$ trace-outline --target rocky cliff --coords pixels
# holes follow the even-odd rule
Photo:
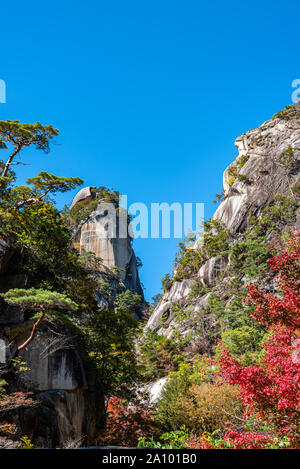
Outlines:
[[[219,324],[210,302],[213,295],[223,302],[223,309],[234,313],[233,300],[240,294],[242,285],[259,277],[267,290],[272,288],[272,280],[269,273],[265,273],[265,262],[268,256],[267,247],[280,242],[284,235],[300,227],[299,195],[300,143],[300,105],[288,107],[256,129],[250,130],[236,139],[235,143],[239,154],[224,172],[222,200],[204,233],[193,245],[189,245],[177,263],[172,278],[166,285],[159,304],[154,310],[146,326],[146,330],[154,330],[170,339],[179,334],[182,340],[187,337],[186,348],[195,348],[202,353],[211,353],[218,333]]]
[[[0,382],[3,378],[9,385],[9,393],[30,393],[34,398],[33,402],[22,402],[22,398],[11,405],[6,405],[0,408],[1,421],[8,421],[12,423],[12,440],[6,437],[1,438],[1,425],[0,429],[0,448],[2,443],[5,447],[18,447],[21,436],[26,435],[37,447],[65,447],[77,441],[83,444],[92,444],[98,432],[102,427],[104,422],[104,398],[94,373],[87,365],[87,354],[78,338],[78,334],[72,328],[50,319],[45,320],[40,326],[33,341],[21,352],[16,362],[11,361],[18,346],[23,343],[30,335],[34,322],[29,316],[29,312],[21,308],[10,306],[1,300],[0,305]],[[14,363],[12,371],[11,363]]]
[[[138,294],[143,298],[143,290],[140,283],[137,265],[137,260],[132,245],[132,239],[128,230],[128,220],[127,213],[120,214],[120,209],[117,207],[110,212],[110,206],[106,205],[107,200],[103,199],[98,202],[96,196],[95,188],[89,186],[80,190],[74,198],[70,208],[71,212],[74,208],[87,207],[92,201],[92,209],[76,225],[73,229],[73,237],[74,245],[82,254],[91,252],[98,258],[102,260],[103,266],[102,273],[107,272],[107,269],[116,268],[118,269],[120,284],[121,289],[128,289]],[[107,300],[103,295],[99,297],[99,303],[107,304]],[[118,236],[122,232],[124,237]]]

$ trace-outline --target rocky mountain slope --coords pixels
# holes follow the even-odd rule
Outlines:
[[[270,275],[266,268],[266,259],[271,256],[268,249],[280,244],[286,234],[300,228],[299,195],[300,141],[300,105],[289,106],[256,129],[250,130],[236,139],[238,154],[234,161],[224,170],[221,202],[211,220],[205,225],[203,234],[193,243],[187,243],[177,257],[172,278],[165,283],[163,294],[159,303],[150,316],[145,329],[145,336],[154,331],[177,344],[182,352],[186,351],[191,356],[196,352],[211,355],[215,349],[216,341],[227,327],[233,317],[238,317],[238,313],[242,308],[243,285],[251,281],[260,280],[267,290],[274,288]]]

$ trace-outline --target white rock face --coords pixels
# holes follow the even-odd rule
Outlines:
[[[0,364],[2,364],[6,363],[6,352],[7,346],[6,341],[2,338],[0,336]]]
[[[153,330],[161,330],[161,332],[170,337],[172,332],[171,329],[165,327],[172,322],[172,315],[165,314],[170,310],[172,303],[179,302],[185,299],[188,295],[194,282],[194,279],[183,279],[185,280],[174,282],[169,291],[165,292],[160,302],[160,303],[152,314],[147,323],[146,328],[150,328]],[[164,319],[163,324],[162,323],[163,317]]]
[[[203,286],[213,287],[216,283],[218,277],[224,270],[227,264],[227,257],[217,256],[209,259],[200,269],[198,273],[198,277]]]
[[[136,257],[132,246],[130,232],[128,234],[127,219],[127,212],[120,210],[116,213],[111,204],[103,203],[99,203],[95,210],[91,213],[87,220],[83,220],[78,226],[76,232],[74,240],[74,245],[81,253],[88,252],[92,252],[98,257],[102,259],[104,266],[109,268],[115,266],[121,269],[120,274],[121,279],[126,287],[139,294],[143,297],[143,293],[140,282],[136,262]],[[73,200],[71,208],[77,204],[84,205],[93,199],[93,192],[91,187],[87,187],[80,190]]]
[[[254,215],[273,199],[276,193],[287,194],[289,190],[285,169],[278,165],[279,156],[290,147],[294,150],[294,157],[300,161],[300,129],[299,124],[300,112],[298,107],[298,117],[287,121],[278,118],[267,121],[260,127],[249,131],[236,139],[235,144],[238,149],[238,155],[235,161],[223,172],[223,184],[226,197],[214,214],[213,219],[218,219],[222,221],[232,234],[242,230],[247,224],[250,212]],[[242,156],[249,159],[238,172],[246,180],[240,180],[236,177],[233,184],[229,185],[230,176],[229,171],[240,161]]]
[[[70,207],[71,210],[76,204],[77,203],[85,203],[91,200],[92,200],[92,187],[90,186],[83,188],[78,192],[74,198]]]
[[[145,387],[145,391],[149,394],[149,400],[150,404],[154,404],[157,403],[160,398],[167,381],[167,378],[162,378],[150,384]]]
[[[126,274],[126,269],[134,257],[134,253],[129,238],[118,238],[107,228],[107,224],[113,225],[115,221],[114,217],[108,215],[103,218],[103,212],[100,205],[91,215],[86,223],[84,223],[81,227],[79,240],[81,253],[86,252],[93,252],[96,256],[101,258],[106,267],[118,266],[125,271],[120,273],[124,280]]]

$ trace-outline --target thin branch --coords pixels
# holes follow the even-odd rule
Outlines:
[[[43,198],[47,196],[49,192],[53,189],[53,186],[52,186],[44,193],[38,197],[36,198],[30,198],[19,202],[12,208],[17,210],[19,209],[25,205],[31,205],[38,202],[42,201]]]

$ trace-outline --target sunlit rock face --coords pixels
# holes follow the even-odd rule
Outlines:
[[[167,381],[167,378],[161,378],[152,383],[149,383],[143,390],[143,392],[148,394],[149,396],[149,403],[152,404],[156,404],[159,400],[164,389]]]
[[[91,252],[103,260],[103,265],[109,268],[116,265],[120,270],[120,276],[125,288],[129,289],[143,296],[143,292],[141,286],[138,273],[136,257],[131,242],[132,239],[130,231],[128,234],[127,212],[120,209],[115,211],[110,204],[100,203],[87,219],[79,223],[75,231],[74,240],[75,247],[79,249],[81,253]],[[91,187],[87,187],[80,190],[72,202],[71,208],[78,204],[86,205],[93,197],[93,191]]]
[[[236,139],[235,144],[238,150],[237,159],[224,171],[223,178],[224,191],[226,198],[217,209],[213,217],[222,221],[232,234],[243,231],[247,225],[251,215],[256,216],[266,204],[272,201],[275,194],[288,194],[290,189],[285,168],[278,165],[279,156],[290,147],[293,149],[295,157],[300,161],[300,128],[299,124],[300,118],[300,112],[299,107],[296,115],[287,121],[279,118],[269,120],[258,128],[249,131]],[[248,159],[239,171],[243,179],[235,178],[233,182],[230,173],[230,169],[245,157]]]
[[[200,269],[198,273],[198,277],[203,286],[213,287],[216,283],[219,276],[224,270],[227,264],[227,256],[216,256],[209,259]]]

